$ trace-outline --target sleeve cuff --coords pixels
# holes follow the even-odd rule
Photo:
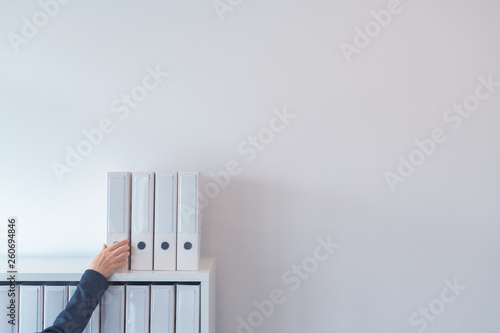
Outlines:
[[[98,291],[106,290],[108,286],[108,282],[107,280],[103,275],[96,271],[89,269],[87,269],[82,276],[81,280],[81,284],[84,285],[88,288],[87,290],[91,291],[95,294],[102,294]],[[95,295],[99,297],[103,295]]]

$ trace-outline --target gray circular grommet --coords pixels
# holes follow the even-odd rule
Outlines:
[[[190,242],[185,242],[184,245],[184,249],[189,250],[192,248],[192,243]]]
[[[167,242],[163,242],[161,243],[161,247],[163,250],[167,250],[169,247],[169,243]]]
[[[145,243],[141,241],[142,242],[139,242],[137,246],[139,250],[142,250],[146,248],[146,244]]]

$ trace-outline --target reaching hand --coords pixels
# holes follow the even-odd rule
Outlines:
[[[129,240],[125,239],[108,247],[104,244],[102,249],[90,264],[89,268],[98,272],[103,275],[106,279],[118,270],[126,265],[126,258],[130,255],[130,251]]]

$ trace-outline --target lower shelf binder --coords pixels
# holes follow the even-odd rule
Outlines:
[[[15,324],[15,318],[17,315],[18,311],[17,307],[17,303],[12,303],[11,300],[13,299],[15,300],[14,296],[10,290],[10,286],[0,286],[0,304],[5,305],[7,311],[7,315],[4,319],[0,321],[0,332],[10,333],[14,333],[16,326],[8,322],[13,319]],[[12,313],[12,317],[8,316]]]
[[[126,333],[138,333],[149,332],[149,320],[150,298],[150,289],[149,285],[126,285]]]
[[[99,303],[93,313],[86,327],[82,333],[100,333],[100,311],[101,303]],[[71,285],[73,286],[69,286],[69,290],[68,301],[70,300],[77,288],[77,286]]]
[[[62,310],[66,307],[67,303],[67,286],[44,286],[43,291],[43,327],[44,329],[50,326],[52,326],[56,318]]]
[[[125,333],[125,285],[109,285],[101,300],[101,332],[120,333]]]
[[[21,285],[19,288],[19,312],[18,333],[27,333],[40,332],[42,329],[42,317],[43,311],[41,299],[42,297],[42,286]]]
[[[200,285],[185,285],[179,284],[176,288],[176,333],[200,333]]]
[[[150,333],[174,333],[175,315],[175,285],[151,285],[151,302],[150,306],[151,316],[151,322]]]

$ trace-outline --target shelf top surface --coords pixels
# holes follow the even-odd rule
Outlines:
[[[17,258],[16,281],[26,282],[33,281],[79,281],[83,273],[89,266],[93,258]],[[200,282],[209,280],[210,273],[214,266],[215,260],[211,258],[204,258],[200,260],[200,269],[197,271],[132,271],[128,270],[117,272],[110,277],[107,281],[140,281],[191,282]],[[7,277],[13,274],[5,270],[0,275],[0,281],[6,281]]]

